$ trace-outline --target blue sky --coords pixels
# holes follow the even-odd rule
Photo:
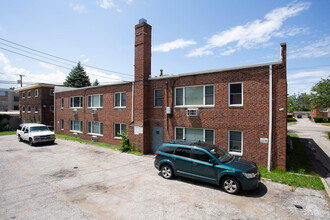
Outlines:
[[[19,78],[18,74],[24,74],[23,83],[43,82],[61,84],[75,64],[29,50],[13,44],[8,41],[69,60],[121,73],[120,74],[84,66],[92,81],[96,78],[103,84],[120,80],[132,80],[134,72],[134,27],[141,18],[145,18],[152,27],[152,76],[158,75],[161,67],[165,74],[176,74],[279,60],[280,56],[280,43],[287,42],[287,68],[288,90],[290,94],[300,92],[309,92],[312,86],[321,79],[330,76],[330,4],[329,0],[307,1],[289,1],[279,0],[275,1],[241,0],[225,1],[215,0],[211,1],[183,0],[178,1],[138,0],[61,0],[55,1],[45,0],[2,0],[0,10],[0,88],[17,87],[17,84],[7,84],[2,82],[15,81]],[[35,60],[16,54],[18,53],[39,59]]]

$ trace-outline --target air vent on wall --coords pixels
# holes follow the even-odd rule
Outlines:
[[[72,111],[75,116],[77,113],[77,109],[73,109],[73,111]]]

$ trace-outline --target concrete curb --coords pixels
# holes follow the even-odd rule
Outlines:
[[[320,178],[324,186],[329,198],[330,198],[330,189],[325,179],[321,177]]]

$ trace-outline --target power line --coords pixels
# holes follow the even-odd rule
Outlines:
[[[11,41],[1,38],[0,39],[1,40],[2,40],[9,43],[14,44],[14,45],[22,47],[36,52],[49,56],[62,60],[73,63],[77,63],[76,62],[71,60],[60,57],[47,53],[34,49],[31,48],[17,43],[15,43]],[[120,72],[110,70],[93,66],[85,64],[81,64],[81,65],[95,69],[101,70],[103,71],[115,73],[125,75],[132,77],[133,75]]]

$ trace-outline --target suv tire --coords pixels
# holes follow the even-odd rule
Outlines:
[[[29,141],[29,145],[32,146],[34,145],[33,140],[32,142],[32,138],[30,138]]]
[[[18,135],[18,141],[21,142],[22,142],[22,139],[20,135]]]
[[[226,177],[222,180],[222,188],[226,193],[233,194],[238,194],[238,193],[240,190],[240,185],[236,178],[228,176]]]
[[[162,177],[166,179],[170,179],[173,178],[174,175],[173,170],[170,165],[166,164],[162,166],[161,169],[161,173]]]

